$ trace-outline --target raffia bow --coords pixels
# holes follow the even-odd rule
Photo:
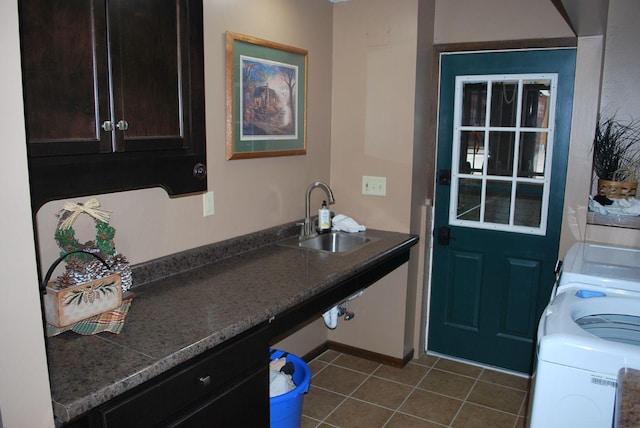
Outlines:
[[[60,222],[58,229],[63,230],[71,228],[75,220],[80,214],[85,213],[97,220],[106,223],[108,223],[110,216],[109,211],[99,208],[100,203],[96,198],[92,198],[83,204],[79,203],[68,202],[68,201],[63,204],[63,209],[71,213],[64,220]]]

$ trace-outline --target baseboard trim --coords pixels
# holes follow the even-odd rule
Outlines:
[[[317,347],[313,349],[301,357],[305,362],[309,362],[311,361],[320,355],[324,352],[329,349],[328,342],[324,342],[324,343]]]
[[[324,352],[329,349],[383,364],[394,367],[401,368],[405,366],[413,359],[414,354],[414,350],[412,349],[401,359],[351,346],[336,342],[328,341],[315,348],[303,356],[302,359],[308,362],[312,360]]]

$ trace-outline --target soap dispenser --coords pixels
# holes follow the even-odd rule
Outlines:
[[[321,208],[318,211],[318,233],[328,233],[331,229],[331,223],[330,210],[328,209],[326,201],[323,201]]]

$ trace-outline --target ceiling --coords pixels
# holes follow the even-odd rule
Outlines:
[[[604,35],[606,32],[606,28],[609,4],[609,0],[550,0],[561,14],[573,30],[578,37],[583,36]]]

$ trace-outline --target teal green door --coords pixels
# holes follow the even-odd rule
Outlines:
[[[554,267],[558,253],[569,143],[575,64],[575,49],[452,54],[441,55],[438,143],[431,295],[427,346],[429,351],[525,373],[531,373],[538,319],[549,298],[554,279]]]

